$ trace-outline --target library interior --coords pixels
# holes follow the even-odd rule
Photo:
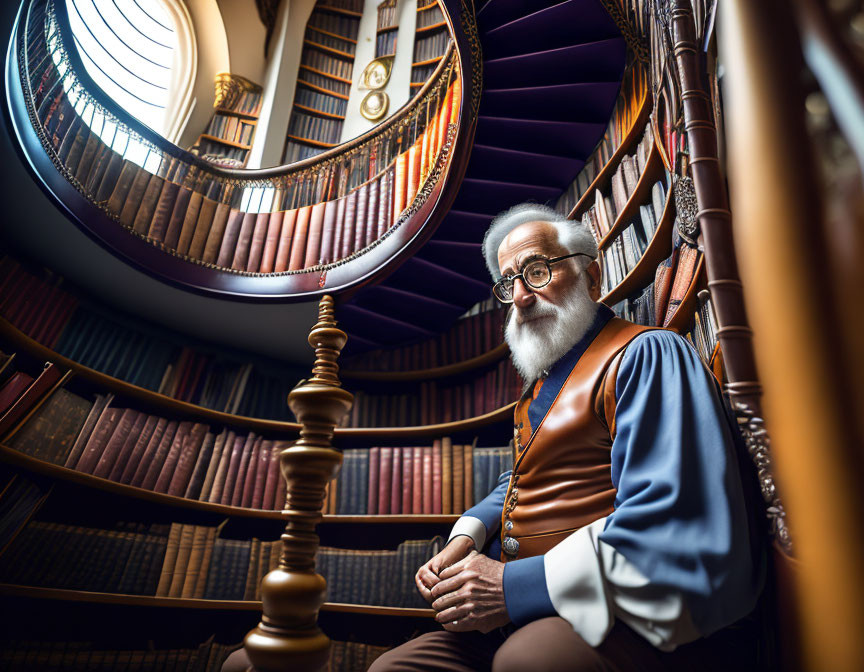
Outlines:
[[[0,5],[4,61],[0,246],[0,670],[256,672],[530,670],[858,672],[864,668],[864,503],[864,352],[861,347],[864,238],[864,0],[10,0]]]

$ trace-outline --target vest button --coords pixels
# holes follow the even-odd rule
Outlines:
[[[517,556],[519,549],[519,542],[514,538],[509,536],[505,536],[502,542],[502,547],[505,553],[510,556]]]
[[[506,531],[509,531],[513,529],[513,523],[511,520],[507,520],[504,526]]]

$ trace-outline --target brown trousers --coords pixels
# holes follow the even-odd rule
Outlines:
[[[661,652],[625,625],[617,622],[603,643],[596,648],[588,645],[563,618],[551,617],[536,621],[516,630],[508,636],[497,630],[485,635],[477,632],[457,633],[438,631],[420,636],[384,654],[370,667],[369,672],[475,672],[480,671],[503,672],[694,672],[745,672],[756,669],[756,642],[750,630],[739,627],[728,628],[706,639],[700,639],[668,653]]]

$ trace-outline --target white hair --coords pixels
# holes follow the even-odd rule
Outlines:
[[[570,253],[583,253],[596,260],[598,253],[598,248],[593,236],[586,225],[577,220],[570,220],[549,206],[533,203],[523,203],[514,206],[496,216],[493,220],[485,235],[483,243],[483,253],[487,267],[492,277],[496,282],[501,276],[498,260],[498,249],[506,236],[521,224],[538,221],[551,223],[558,231],[558,243]],[[581,270],[585,268],[590,261],[579,258]]]

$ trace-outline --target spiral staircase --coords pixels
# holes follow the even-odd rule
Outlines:
[[[45,191],[76,225],[123,261],[182,289],[224,299],[307,302],[327,292],[337,295],[339,320],[350,335],[351,353],[423,338],[444,329],[473,304],[489,296],[489,283],[480,251],[484,231],[495,214],[523,200],[552,204],[581,169],[605,131],[620,85],[626,58],[625,42],[600,0],[524,3],[513,0],[490,0],[471,13],[466,3],[442,0],[455,46],[436,76],[391,119],[365,135],[314,158],[274,169],[230,170],[213,166],[169,143],[112,104],[85,73],[71,46],[63,3],[58,0],[24,0],[5,68],[9,113],[22,153]],[[444,114],[420,116],[422,106],[440,105],[447,82],[460,80],[445,150],[439,152],[437,170],[427,170],[425,187],[408,196],[404,210],[390,222],[389,229],[357,253],[281,273],[244,273],[201,258],[180,254],[163,240],[152,240],[136,221],[122,226],[123,214],[106,207],[108,188],[80,165],[70,172],[56,155],[61,149],[46,136],[46,94],[40,87],[51,81],[47,71],[38,82],[30,70],[45,41],[50,48],[66,48],[53,78],[76,77],[75,91],[152,151],[168,172],[159,177],[167,182],[180,169],[194,173],[218,205],[237,207],[242,189],[261,188],[277,193],[339,161],[340,156],[392,145],[398,131],[405,126],[431,133]]]

